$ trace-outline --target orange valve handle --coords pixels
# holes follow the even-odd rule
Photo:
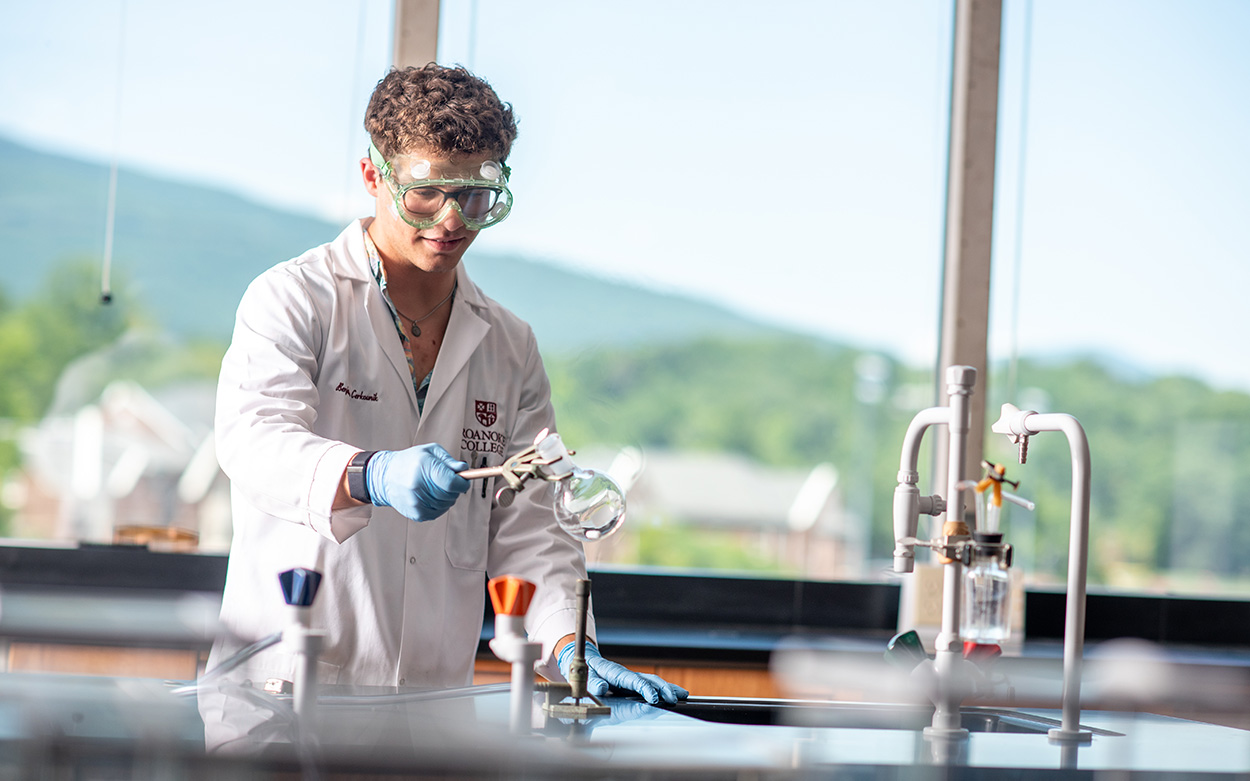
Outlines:
[[[526,580],[513,576],[506,575],[494,578],[488,581],[488,589],[494,610],[497,615],[525,615],[537,588],[535,584]]]

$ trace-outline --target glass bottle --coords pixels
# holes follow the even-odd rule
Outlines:
[[[978,531],[973,534],[974,542],[964,575],[960,631],[962,640],[988,644],[997,644],[1006,640],[1010,633],[1009,611],[1011,546],[1002,542],[1002,533]]]

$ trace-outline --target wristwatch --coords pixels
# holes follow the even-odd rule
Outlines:
[[[366,480],[366,465],[370,459],[377,451],[362,451],[353,456],[349,462],[346,470],[348,490],[351,498],[366,504],[372,504],[371,498]]]

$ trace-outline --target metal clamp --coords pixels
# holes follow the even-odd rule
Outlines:
[[[524,489],[526,483],[531,479],[537,477],[549,482],[557,482],[568,477],[572,473],[551,474],[541,468],[557,463],[560,458],[544,458],[538,454],[538,444],[548,437],[550,431],[544,428],[537,436],[533,445],[509,457],[500,466],[473,468],[462,471],[458,474],[468,480],[501,477],[507,482],[495,493],[495,499],[501,507],[508,507],[514,501],[515,495]],[[566,455],[574,455],[575,451],[567,450]]]

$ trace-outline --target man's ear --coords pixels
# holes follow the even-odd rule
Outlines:
[[[375,165],[367,158],[362,158],[360,162],[362,177],[366,190],[371,197],[378,197],[380,190],[384,186],[381,173]]]

